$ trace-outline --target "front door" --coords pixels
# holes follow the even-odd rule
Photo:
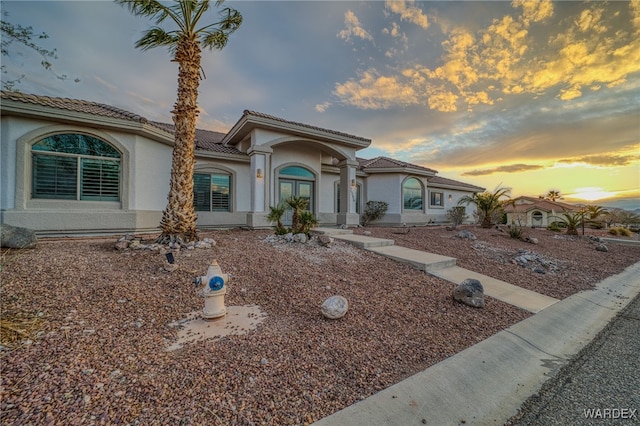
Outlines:
[[[284,203],[288,199],[294,196],[301,197],[309,201],[308,210],[313,211],[313,182],[307,181],[288,179],[279,179],[279,185],[280,203]],[[283,217],[282,223],[286,226],[291,226],[292,222],[292,209],[287,208]]]

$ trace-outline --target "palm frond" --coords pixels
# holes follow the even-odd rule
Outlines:
[[[177,44],[178,38],[174,33],[168,33],[163,29],[159,27],[154,27],[145,32],[141,38],[136,42],[135,47],[144,50],[148,50],[156,47],[165,46],[171,48]]]

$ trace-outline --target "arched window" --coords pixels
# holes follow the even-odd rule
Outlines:
[[[217,171],[210,173],[194,173],[194,206],[196,211],[232,212],[231,197],[231,175],[223,171]]]
[[[280,170],[279,175],[283,176],[299,178],[314,179],[314,174],[309,170],[305,168],[298,166],[289,166]]]
[[[534,222],[539,223],[537,222],[542,222],[543,216],[542,212],[536,211],[532,213],[532,218]]]
[[[423,210],[423,188],[421,183],[418,179],[414,178],[410,178],[405,180],[402,186],[403,202],[404,210]]]
[[[94,137],[82,134],[71,133],[54,135],[45,138],[32,145],[32,198],[104,201],[120,201],[121,164],[121,153],[110,144]]]

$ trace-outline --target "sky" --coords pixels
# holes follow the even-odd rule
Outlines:
[[[560,191],[566,201],[632,209],[640,208],[640,0],[601,2],[504,1],[312,1],[227,1],[224,5],[238,9],[245,19],[224,50],[204,51],[202,65],[206,78],[201,82],[199,128],[227,132],[247,109],[372,139],[371,147],[357,153],[360,158],[387,156],[435,169],[439,175],[493,190],[498,187],[511,187],[511,196],[540,196],[551,190]],[[4,80],[24,75],[17,87],[21,92],[94,101],[116,106],[156,121],[171,122],[170,112],[176,97],[177,66],[166,49],[138,50],[133,45],[153,23],[110,1],[21,1],[1,1],[3,19],[48,34],[48,38],[34,40],[42,47],[56,50],[57,58],[48,72],[40,64],[41,58],[32,51],[14,44],[3,58]],[[203,19],[214,22],[219,18],[214,7]]]

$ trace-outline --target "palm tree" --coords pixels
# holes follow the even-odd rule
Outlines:
[[[572,235],[578,235],[578,227],[584,224],[585,211],[581,210],[576,212],[570,212],[566,211],[562,213],[563,217],[559,218],[561,222],[565,224],[567,229],[565,234]],[[584,229],[583,232],[584,235]]]
[[[492,192],[486,191],[482,193],[477,193],[470,196],[465,196],[460,199],[458,203],[459,205],[464,204],[468,205],[473,204],[475,205],[481,218],[481,226],[484,228],[491,228],[493,221],[493,217],[498,213],[502,211],[503,206],[509,203],[509,198],[510,188],[498,187]],[[504,196],[507,200],[501,200]]]
[[[608,213],[606,209],[604,207],[597,205],[586,205],[585,208],[590,220],[595,220],[599,217]]]
[[[544,195],[539,196],[540,199],[544,199],[556,202],[555,201],[564,199],[559,190],[551,189]]]
[[[297,196],[293,196],[284,202],[293,210],[292,217],[292,232],[297,233],[301,232],[300,227],[300,216],[301,212],[307,209],[309,204],[309,199]]]
[[[160,223],[162,233],[157,240],[161,243],[197,240],[196,223],[197,218],[193,200],[193,179],[195,159],[194,155],[196,122],[198,111],[197,101],[201,67],[201,47],[220,50],[226,46],[231,33],[237,30],[242,22],[242,15],[234,9],[226,7],[220,11],[221,20],[216,22],[198,27],[198,23],[210,6],[210,0],[175,0],[169,4],[155,0],[115,0],[117,4],[125,5],[135,16],[144,16],[154,19],[156,26],[144,32],[143,36],[136,42],[135,47],[145,50],[157,47],[167,47],[173,56],[172,61],[179,63],[177,98],[172,114],[175,130],[168,202]],[[168,19],[176,25],[178,29],[166,30],[158,26]],[[215,6],[220,7],[225,0],[216,0]]]

